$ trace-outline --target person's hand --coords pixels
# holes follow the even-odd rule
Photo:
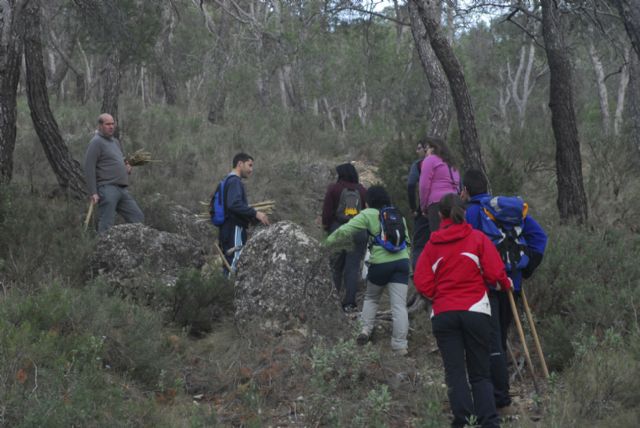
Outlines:
[[[270,224],[269,221],[268,216],[264,213],[260,211],[257,211],[256,214],[256,219],[261,223],[265,225],[269,225]]]
[[[133,167],[127,162],[125,162],[125,163],[127,174],[131,174],[131,172]]]
[[[90,200],[92,204],[97,204],[99,202],[100,198],[98,194],[97,193],[90,196]]]
[[[508,286],[504,287],[498,282],[495,285],[495,290],[498,291],[503,291],[507,292],[511,290],[513,290],[514,286],[513,287],[513,282],[511,278],[507,277],[508,281]]]

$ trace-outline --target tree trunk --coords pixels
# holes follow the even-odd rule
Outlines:
[[[616,108],[614,117],[613,128],[615,136],[619,136],[621,132],[626,95],[630,78],[630,63],[633,59],[633,54],[629,46],[625,51],[624,55],[625,61],[624,65],[622,66],[618,88]]]
[[[622,18],[628,35],[632,43],[632,45],[638,57],[640,57],[640,2],[637,0],[611,0],[612,2],[617,8]]]
[[[518,68],[515,76],[512,82],[512,94],[513,100],[516,105],[518,113],[518,123],[521,130],[525,128],[526,116],[526,111],[529,97],[532,92],[535,85],[535,80],[532,80],[531,75],[535,59],[535,45],[531,41],[528,46],[528,56],[527,53],[527,46],[523,45],[521,48],[521,53]],[[522,74],[522,86],[520,90],[520,77]]]
[[[588,217],[588,208],[583,183],[580,148],[573,101],[572,80],[572,70],[564,38],[561,13],[556,4],[553,0],[541,0],[543,29],[545,49],[549,65],[550,77],[550,95],[549,104],[552,115],[552,126],[556,142],[556,167],[558,194],[557,204],[562,221],[575,220],[579,223],[583,223]]]
[[[632,144],[638,156],[640,156],[640,60],[637,55],[630,55],[629,64],[629,91],[627,115],[630,126],[630,130],[629,134],[632,141]]]
[[[107,56],[105,66],[102,72],[103,98],[101,109],[101,113],[107,113],[111,115],[117,123],[118,121],[118,107],[120,87],[120,77],[121,72],[120,67],[120,56],[117,48],[113,47],[109,55]],[[116,128],[116,133],[118,132],[118,128]]]
[[[589,40],[589,45],[588,47],[589,53],[596,77],[596,83],[598,90],[599,99],[601,114],[602,131],[604,136],[610,136],[610,115],[608,97],[608,90],[606,85],[604,68],[600,59],[598,53],[592,40]]]
[[[475,121],[473,108],[461,65],[440,26],[439,22],[430,15],[428,10],[435,7],[435,0],[424,0],[424,2],[416,2],[418,12],[426,29],[432,47],[446,75],[448,80],[457,114],[464,159],[464,169],[474,168],[481,170],[486,176],[486,169],[482,157]]]
[[[431,135],[446,139],[448,132],[450,120],[450,100],[449,89],[446,77],[429,42],[427,32],[418,12],[416,3],[424,0],[408,1],[409,14],[412,32],[418,54],[430,88],[429,108],[428,117],[429,123],[427,132]],[[440,11],[441,10],[437,9],[429,12],[433,13],[435,18],[439,21]]]
[[[41,7],[39,1],[32,0],[24,11],[25,32],[24,37],[24,48],[26,68],[26,80],[28,103],[30,108],[32,121],[43,148],[60,186],[74,196],[81,198],[86,196],[86,186],[80,164],[73,159],[62,137],[54,117],[50,109],[43,58],[40,17]]]
[[[16,105],[17,87],[20,76],[20,69],[22,54],[22,42],[19,32],[23,25],[22,20],[22,11],[27,0],[0,0],[0,183],[8,183],[12,180],[13,166],[13,154],[15,146],[16,134],[17,104]]]
[[[160,78],[165,95],[165,100],[168,105],[176,105],[178,98],[177,81],[175,67],[171,50],[173,39],[173,35],[176,25],[176,19],[173,7],[171,2],[166,2],[163,8],[162,14],[163,28],[154,48],[154,57],[158,74]]]

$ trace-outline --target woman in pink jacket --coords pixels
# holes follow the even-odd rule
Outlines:
[[[420,206],[424,216],[428,219],[430,233],[438,230],[440,219],[438,213],[438,204],[443,196],[449,193],[460,193],[461,187],[460,175],[455,166],[454,160],[443,139],[430,136],[426,138],[427,147],[426,156],[421,165],[419,186]]]
[[[440,228],[432,234],[418,261],[414,281],[417,291],[432,301],[432,327],[443,361],[450,405],[454,416],[452,427],[462,427],[469,423],[471,415],[475,415],[482,427],[498,427],[499,423],[490,375],[490,340],[491,330],[490,317],[491,313],[486,284],[490,284],[497,289],[508,290],[512,288],[511,280],[507,276],[500,255],[490,240],[481,232],[473,229],[465,220],[464,204],[457,194],[446,194],[439,203]]]

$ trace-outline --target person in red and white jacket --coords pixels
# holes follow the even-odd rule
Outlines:
[[[505,271],[504,265],[495,247],[488,238],[465,222],[465,210],[463,202],[458,195],[452,193],[444,196],[440,202],[439,210],[441,221],[439,229],[432,234],[418,261],[414,277],[414,283],[417,291],[432,301],[432,327],[444,364],[449,400],[454,417],[452,427],[464,427],[474,414],[482,427],[498,427],[499,423],[490,375],[490,339],[491,331],[490,316],[491,312],[486,284],[494,284],[497,290],[511,290],[512,284]]]

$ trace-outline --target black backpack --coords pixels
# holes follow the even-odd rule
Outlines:
[[[337,210],[335,214],[336,218],[339,223],[346,223],[361,211],[361,196],[358,189],[354,189],[344,188],[341,192]]]
[[[382,246],[386,250],[393,253],[398,252],[406,248],[406,233],[404,219],[400,211],[395,206],[386,206],[381,209],[379,213],[380,227],[381,232],[376,237],[375,235],[373,244]]]

